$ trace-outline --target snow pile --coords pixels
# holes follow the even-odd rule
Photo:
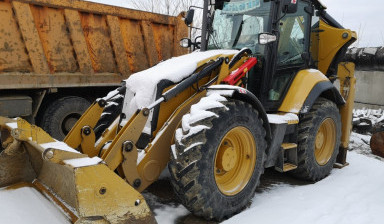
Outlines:
[[[192,126],[197,122],[205,119],[211,117],[219,117],[215,112],[208,111],[215,108],[220,108],[224,107],[228,109],[222,102],[228,101],[227,99],[218,93],[214,92],[209,94],[208,92],[207,97],[203,97],[197,104],[191,106],[190,113],[183,116],[182,121],[182,128],[177,129],[175,136],[177,141],[180,142],[185,138],[195,134],[205,129],[209,129],[210,127],[204,125],[200,125]]]
[[[76,168],[89,166],[96,165],[102,162],[102,159],[98,157],[94,157],[92,158],[84,157],[86,158],[81,158],[66,160],[64,160],[64,163],[73,167]]]
[[[283,115],[273,114],[267,114],[269,122],[269,123],[276,124],[283,124],[295,121],[296,122],[300,121],[299,120],[298,116],[296,114],[290,113],[288,113]]]
[[[353,121],[355,121],[362,118],[371,120],[373,125],[384,121],[384,110],[380,109],[376,110],[363,108],[364,109],[354,109],[353,112],[353,117],[354,117]]]
[[[17,129],[18,128],[18,124],[16,120],[15,122],[10,123],[6,123],[7,126],[13,129]]]
[[[45,149],[51,149],[49,148],[56,149],[57,149],[70,152],[77,153],[81,153],[67,145],[65,142],[57,141],[54,142],[51,142],[43,144],[40,144],[41,147]]]
[[[353,112],[353,122],[354,130],[357,132],[362,133],[366,133],[371,132],[369,133],[376,132],[374,131],[384,125],[384,110],[380,109],[376,110],[363,108],[364,109],[354,109]]]
[[[219,117],[215,112],[208,111],[215,108],[220,108],[225,107],[225,109],[229,109],[222,103],[228,100],[218,92],[214,91],[212,92],[208,92],[206,97],[204,97],[196,104],[191,106],[190,113],[183,116],[182,121],[182,128],[177,129],[175,135],[175,140],[181,145],[183,140],[206,129],[209,129],[210,127],[203,125],[193,125],[197,122],[205,119],[211,117]],[[193,144],[184,150],[184,152],[198,145],[204,144],[202,142],[198,142]],[[177,158],[176,147],[172,145],[171,150],[175,158]]]
[[[33,188],[29,187],[21,187],[23,188],[14,189],[10,190],[0,189],[0,223],[9,224],[23,224],[27,223],[32,224],[40,224],[44,223],[49,224],[70,224],[66,216],[59,211],[55,206],[37,191]]]
[[[237,53],[237,50],[210,50],[212,51],[196,52],[178,57],[176,57],[160,63],[153,67],[138,73],[133,74],[126,80],[125,80],[127,88],[123,109],[123,112],[126,116],[125,121],[128,121],[137,110],[147,107],[156,100],[157,86],[160,81],[166,80],[177,83],[191,75],[197,68],[199,62],[209,59],[214,59],[220,56],[229,55],[233,55]],[[152,111],[146,126],[146,133],[150,134],[150,123],[152,116]]]
[[[321,181],[314,184],[309,183],[302,186],[282,182],[271,186],[261,193],[257,193],[250,208],[224,222],[225,224],[254,223],[256,219],[258,223],[268,224],[285,223],[293,223],[304,224],[308,223],[315,224],[361,224],[365,223],[374,224],[379,224],[383,223],[384,200],[384,193],[382,189],[384,185],[384,163],[353,152],[348,155],[348,159],[350,165],[342,169],[334,169],[331,175]]]

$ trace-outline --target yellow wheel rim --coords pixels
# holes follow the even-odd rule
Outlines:
[[[237,127],[232,129],[225,135],[220,144],[215,157],[215,180],[219,189],[224,195],[231,196],[235,195],[242,191],[246,186],[251,178],[256,164],[256,145],[255,140],[251,132],[246,127]]]
[[[322,122],[316,135],[315,144],[315,157],[318,164],[322,166],[327,164],[331,158],[335,148],[336,138],[336,125],[334,121],[330,118],[327,118]]]

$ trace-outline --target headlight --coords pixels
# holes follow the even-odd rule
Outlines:
[[[191,47],[191,40],[188,38],[184,38],[180,40],[180,46],[184,48],[188,48]]]

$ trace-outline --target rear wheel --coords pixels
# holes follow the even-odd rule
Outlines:
[[[67,96],[54,101],[50,104],[47,107],[41,116],[40,122],[40,126],[46,131],[54,138],[62,141],[74,125],[88,108],[91,104],[89,101],[81,97],[73,96]]]
[[[299,178],[311,181],[318,181],[328,176],[332,169],[336,159],[339,149],[341,134],[341,120],[338,108],[332,101],[323,98],[319,98],[315,103],[309,113],[305,114],[300,118],[298,142],[298,161],[299,165],[296,170],[291,171],[291,174]]]
[[[223,107],[210,108],[206,111],[212,112],[210,117],[198,121],[192,117],[189,131],[185,131],[185,123],[183,118],[183,128],[178,129],[176,135],[176,143],[169,166],[173,185],[176,193],[184,205],[194,214],[209,219],[222,220],[239,212],[248,204],[254,194],[261,175],[264,170],[265,148],[266,148],[265,133],[262,121],[259,117],[257,111],[250,105],[240,101],[231,100],[222,103]],[[198,105],[199,109],[205,105]]]

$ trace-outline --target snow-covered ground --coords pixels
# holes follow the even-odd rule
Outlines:
[[[348,155],[348,161],[350,165],[342,169],[334,169],[330,176],[317,183],[310,183],[296,180],[285,174],[281,174],[272,170],[267,170],[262,177],[261,183],[249,208],[224,222],[226,224],[249,223],[276,224],[280,223],[313,224],[383,224],[384,206],[384,159],[371,155],[369,147],[369,136],[353,133],[351,139],[351,150]],[[16,190],[0,190],[0,217],[1,223],[22,224],[26,223],[33,224],[65,224],[69,223],[63,215],[49,202],[35,190],[28,188],[21,188]],[[194,217],[181,205],[175,199],[166,176],[143,194],[155,213],[158,224],[184,223],[188,224],[203,223],[213,223]]]
[[[384,162],[370,158],[352,151],[347,158],[351,165],[340,170],[334,169],[331,175],[318,183],[299,185],[282,182],[274,184],[256,195],[250,208],[238,215],[224,222],[225,224],[252,223],[256,219],[258,223],[269,224],[285,223],[337,224],[376,224],[383,223],[384,199],[384,193],[382,189],[384,185]]]

